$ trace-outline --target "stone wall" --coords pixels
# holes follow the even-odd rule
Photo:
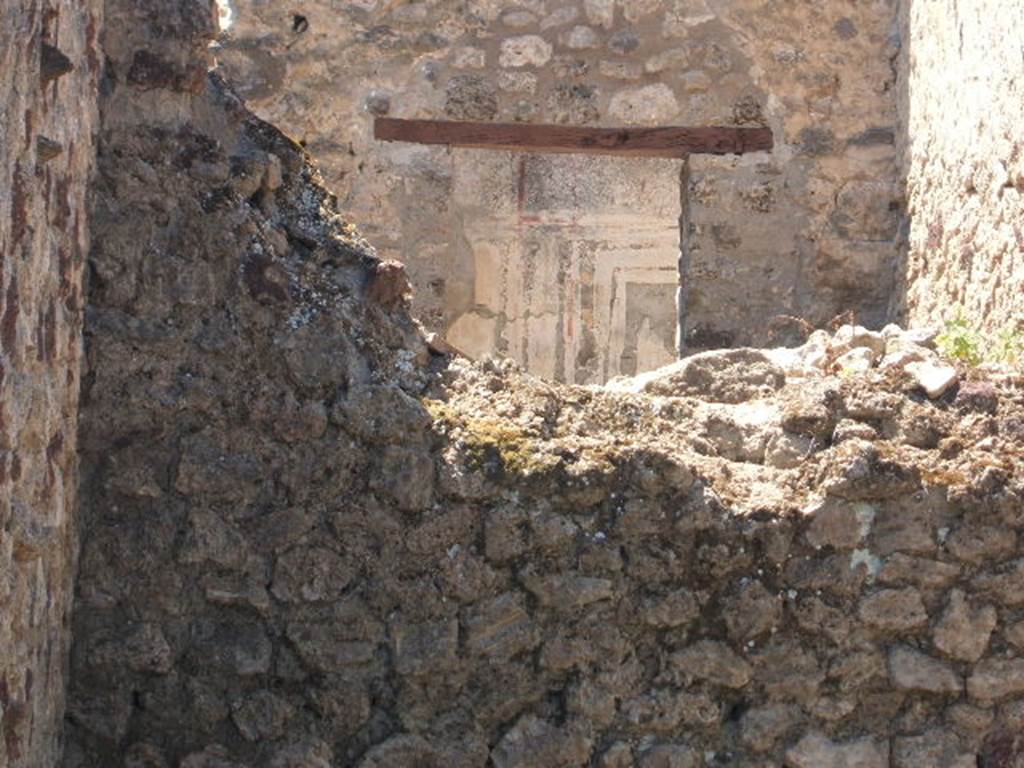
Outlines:
[[[1024,119],[1024,89],[1019,41],[1005,30],[1019,29],[1024,22],[1024,6],[1012,0],[967,3],[914,1],[903,3],[904,48],[901,69],[907,74],[901,90],[902,157],[907,183],[909,229],[903,288],[897,296],[896,311],[915,323],[940,323],[951,318],[959,306],[968,320],[990,332],[1012,327],[1024,318],[1024,152],[1020,127]]]
[[[271,607],[265,583],[282,542],[289,551],[280,568],[305,557],[297,539],[312,538],[314,568],[337,563],[320,527],[340,508],[314,508],[322,500],[346,498],[367,451],[340,432],[327,408],[343,393],[379,378],[416,383],[430,355],[404,309],[406,285],[400,268],[379,264],[351,227],[340,220],[300,147],[246,111],[236,97],[207,73],[214,20],[212,3],[108,0],[102,42],[105,56],[97,173],[89,221],[98,234],[89,255],[88,308],[85,327],[88,367],[81,398],[81,536],[64,764],[76,766],[163,765],[218,739],[253,758],[281,747],[252,730],[235,743],[233,719],[245,723],[248,697],[257,708],[268,702],[271,668],[306,680],[311,694],[335,695],[329,680],[307,679],[293,653],[294,673],[284,672],[284,627],[327,617],[305,609],[305,586],[284,604],[300,609],[283,621],[262,614]],[[268,550],[223,541],[237,526],[266,525]],[[298,741],[321,733],[313,712],[307,726],[295,730]]]
[[[82,297],[81,276],[89,241],[85,199],[92,158],[99,53],[96,35],[100,24],[97,3],[67,0],[5,3],[0,14],[0,407],[0,765],[31,768],[56,764],[64,705],[74,547],[74,512],[76,505],[76,431],[80,370]]]
[[[673,162],[652,175],[653,161],[594,160],[585,168],[551,156],[523,159],[535,173],[517,174],[513,158],[480,159],[483,153],[375,143],[370,136],[374,115],[597,125],[770,125],[776,138],[776,151],[742,158],[694,158],[686,193],[690,202],[681,293],[685,342],[690,349],[785,340],[788,328],[773,322],[778,315],[798,315],[816,326],[849,309],[870,324],[881,324],[889,297],[900,201],[895,178],[894,3],[778,3],[761,0],[705,1],[530,0],[526,2],[307,2],[299,8],[242,0],[228,4],[233,22],[222,39],[218,61],[253,109],[303,142],[323,166],[326,180],[381,254],[407,263],[416,290],[414,310],[428,325],[466,343],[466,326],[474,325],[474,341],[568,381],[597,381],[632,368],[606,338],[634,336],[630,321],[659,329],[671,293],[665,276],[649,281],[646,247],[637,248],[637,263],[621,248],[622,234],[635,227],[645,232],[676,226],[678,194],[670,190]],[[624,230],[605,216],[582,230],[545,221],[546,255],[536,256],[536,227],[521,227],[516,216],[502,217],[506,204],[541,178],[554,179],[561,195],[557,207],[588,206],[586,191],[595,173],[619,178],[624,189],[641,189],[648,178],[670,181],[656,199],[640,191],[640,206],[617,200],[613,209]],[[497,263],[504,281],[527,293],[532,280],[529,263],[540,257],[564,300],[549,322],[530,322],[512,305],[480,295],[477,278],[496,269],[493,239],[506,243]],[[557,253],[600,251],[611,264],[592,298]],[[603,334],[596,320],[565,314],[594,298],[594,313],[618,323],[581,365],[553,365],[556,350],[587,346]],[[655,332],[636,366],[649,369],[663,360],[662,334]],[[482,186],[501,183],[496,199],[466,200]],[[660,269],[676,269],[667,240],[657,259]],[[648,275],[631,281],[636,269]]]
[[[86,329],[89,374],[81,390],[82,544],[75,610],[65,767],[328,768],[775,766],[817,768],[1012,765],[1024,752],[1024,568],[1019,544],[1024,528],[1024,416],[1019,379],[948,379],[932,399],[902,370],[926,372],[935,360],[928,336],[847,328],[834,338],[819,334],[798,351],[733,350],[694,356],[658,374],[603,389],[564,386],[523,375],[511,364],[455,362],[427,343],[408,312],[407,283],[399,265],[381,261],[346,221],[301,146],[251,114],[207,66],[213,11],[205,2],[107,0],[106,62],[95,202]],[[563,210],[538,207],[540,221]]]

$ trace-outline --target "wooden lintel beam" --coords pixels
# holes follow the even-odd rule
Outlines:
[[[601,154],[642,157],[681,158],[691,154],[740,154],[773,149],[773,138],[770,129],[761,127],[655,127],[599,128],[552,125],[463,122],[377,118],[374,123],[374,138],[378,140],[535,153],[562,153]]]

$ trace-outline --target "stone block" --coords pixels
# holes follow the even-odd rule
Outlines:
[[[548,63],[552,54],[552,46],[542,37],[535,35],[525,35],[523,36],[506,38],[502,41],[499,62],[502,67],[540,67]]]
[[[370,484],[372,488],[383,492],[392,498],[400,510],[407,512],[419,512],[429,507],[433,499],[433,492],[435,477],[435,467],[433,459],[427,451],[396,446],[388,446],[383,450],[379,467],[371,477]]]
[[[531,768],[535,766],[572,766],[585,764],[589,759],[592,748],[589,739],[581,735],[552,725],[534,716],[528,715],[519,719],[514,726],[505,733],[491,752],[491,760],[496,768]]]
[[[987,658],[976,664],[967,680],[967,691],[970,697],[984,703],[998,701],[1024,693],[1024,659],[1014,658]]]
[[[389,631],[394,662],[396,672],[400,675],[417,676],[442,673],[452,667],[456,661],[458,646],[458,621],[453,619],[435,622],[413,623],[402,620],[396,620],[391,623]]]
[[[908,632],[923,628],[928,623],[928,615],[920,594],[915,588],[905,588],[903,589],[885,589],[866,596],[861,600],[858,611],[859,618],[870,626],[880,630],[894,632]]]
[[[674,93],[665,84],[659,83],[651,85],[621,89],[612,96],[609,106],[609,114],[629,125],[654,125],[667,122],[676,116],[679,110],[679,104]]]
[[[918,735],[896,737],[893,742],[892,764],[893,768],[975,768],[978,764],[978,755],[963,749],[955,735],[944,730],[934,729]]]
[[[281,555],[275,563],[271,592],[279,600],[286,602],[319,602],[339,599],[355,575],[354,565],[332,550],[321,547],[299,546]]]
[[[525,586],[537,599],[541,605],[559,612],[570,612],[598,601],[608,600],[613,597],[613,582],[608,579],[569,574],[547,575],[520,574],[520,578]]]
[[[753,671],[752,666],[723,643],[705,639],[671,655],[668,660],[672,669],[680,674],[682,678],[689,681],[702,680],[712,684],[734,689],[743,687],[750,681]]]
[[[803,719],[799,707],[787,704],[767,704],[752,707],[744,713],[740,721],[740,740],[746,748],[758,753],[765,753],[773,751],[777,743],[787,735]]]
[[[640,755],[638,764],[639,768],[700,768],[703,764],[703,760],[699,752],[690,746],[679,744],[662,744],[651,748]]]
[[[535,647],[539,642],[538,631],[525,609],[522,596],[517,593],[509,592],[468,609],[462,620],[466,635],[466,648],[473,653],[500,658],[506,658]]]
[[[985,564],[994,565],[1013,555],[1017,550],[1017,533],[1011,529],[1004,527],[973,525],[965,525],[956,529],[945,541],[947,550],[955,557],[964,562],[975,565]]]
[[[900,690],[946,694],[959,694],[963,689],[963,682],[950,665],[940,660],[931,658],[920,652],[904,646],[896,646],[889,651],[888,662],[890,679],[893,685]]]
[[[699,604],[691,591],[687,589],[681,589],[662,596],[650,596],[644,599],[639,610],[642,621],[649,626],[661,629],[682,627],[688,625],[698,617],[700,612]]]
[[[251,742],[274,740],[283,736],[291,719],[295,713],[295,708],[285,699],[267,690],[262,690],[251,694],[233,703],[231,717],[242,737]]]
[[[863,768],[889,768],[889,752],[888,745],[869,737],[843,742],[834,742],[818,732],[809,732],[797,744],[786,752],[785,765],[789,768]]]
[[[944,613],[935,626],[933,640],[935,646],[948,655],[956,659],[969,662],[976,662],[982,657],[988,646],[990,637],[996,625],[998,617],[995,608],[990,605],[978,605],[970,603],[962,590],[955,589],[950,592],[949,600]]]

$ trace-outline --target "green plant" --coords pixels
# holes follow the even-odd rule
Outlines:
[[[949,358],[962,361],[972,366],[980,364],[983,359],[984,336],[968,323],[962,308],[958,308],[954,317],[946,322],[944,330],[936,337],[936,342],[941,353]]]
[[[1019,322],[1017,328],[1008,327],[1001,330],[995,340],[993,356],[997,361],[1011,365],[1017,365],[1024,362],[1024,332],[1020,328]]]
[[[558,458],[542,451],[540,442],[536,436],[531,434],[514,422],[487,416],[471,416],[459,413],[441,401],[426,399],[422,402],[435,421],[458,429],[465,454],[472,466],[483,466],[497,457],[506,473],[528,476],[541,474],[559,464]]]
[[[952,319],[947,321],[943,331],[935,338],[939,351],[948,358],[961,361],[975,367],[983,362],[991,362],[1014,366],[1024,363],[1024,318],[1004,328],[994,335],[988,335],[980,331],[968,321],[962,308],[958,308]]]

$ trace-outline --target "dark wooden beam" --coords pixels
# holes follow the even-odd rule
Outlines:
[[[644,157],[681,158],[691,154],[743,154],[748,152],[772,150],[773,144],[772,134],[769,128],[715,127],[596,128],[555,125],[484,123],[376,118],[374,125],[374,136],[377,140],[536,153],[562,153],[601,154]]]

